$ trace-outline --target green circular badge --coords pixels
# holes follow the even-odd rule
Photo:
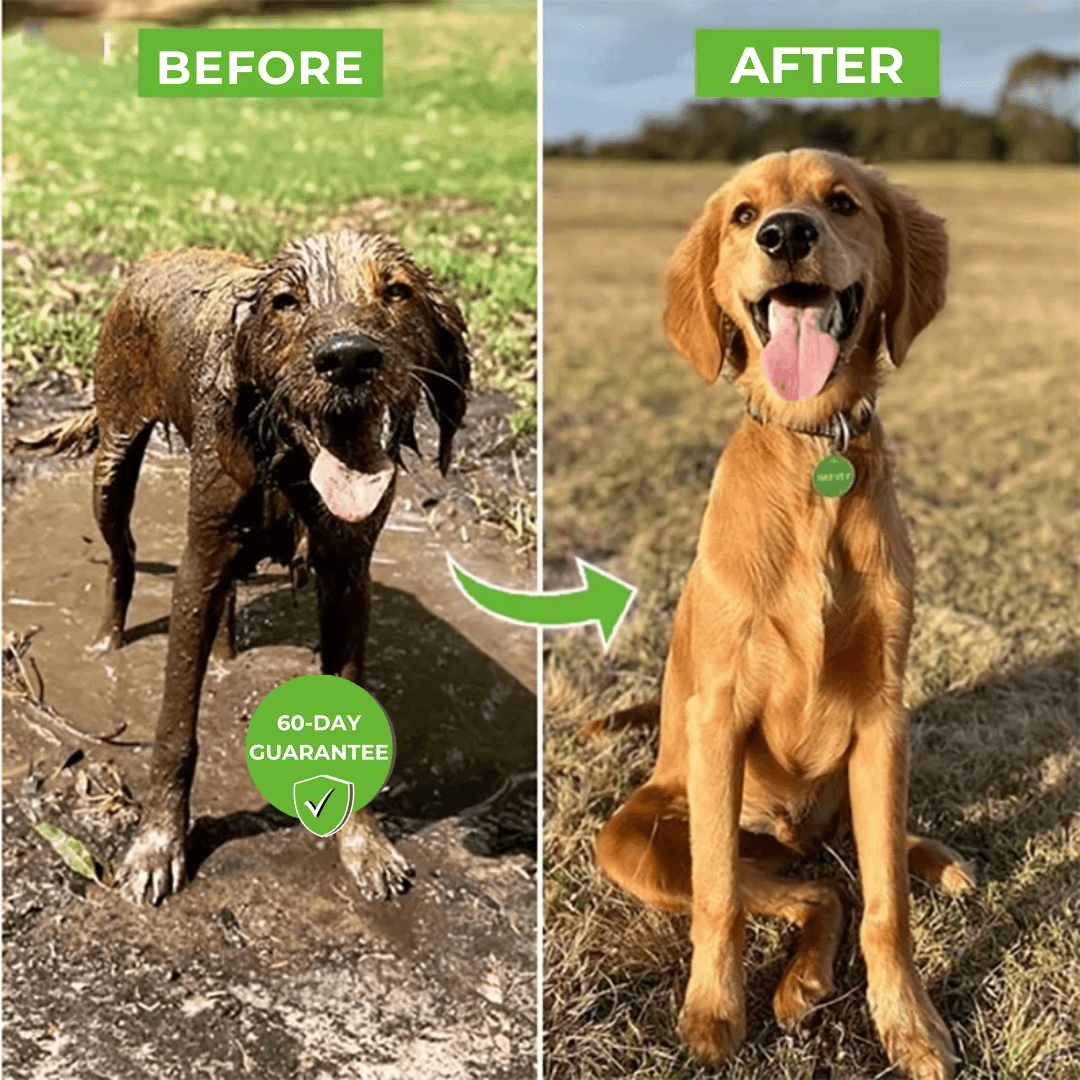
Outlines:
[[[396,739],[392,725],[378,702],[361,686],[338,676],[312,674],[293,678],[269,693],[256,709],[247,729],[246,753],[249,772],[260,793],[280,811],[299,818],[306,829],[327,837],[342,827],[350,814],[371,802],[385,784],[392,771],[396,752]]]
[[[820,461],[814,470],[813,483],[815,490],[823,496],[836,497],[846,494],[855,483],[855,470],[851,462],[841,455],[831,454]]]

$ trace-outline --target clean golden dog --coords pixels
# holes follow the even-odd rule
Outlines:
[[[941,844],[906,833],[909,746],[901,684],[912,623],[914,558],[896,499],[875,398],[884,371],[902,362],[914,338],[943,307],[948,246],[943,222],[857,162],[836,154],[797,150],[769,155],[749,164],[712,196],[667,265],[665,329],[670,341],[710,385],[724,368],[747,399],[747,415],[731,437],[716,469],[692,568],[677,608],[663,682],[659,755],[651,779],[636,791],[597,837],[598,860],[610,878],[658,909],[691,913],[692,965],[679,1029],[700,1061],[715,1066],[732,1056],[746,1033],[742,959],[744,914],[779,916],[801,927],[800,942],[773,998],[779,1024],[793,1030],[833,988],[832,968],[845,923],[843,895],[836,882],[795,880],[776,873],[785,856],[805,853],[850,822],[857,846],[864,904],[861,931],[873,1018],[890,1060],[917,1080],[943,1080],[954,1075],[954,1045],[914,965],[909,913],[909,871],[951,896],[971,890],[973,879],[959,856]],[[832,450],[853,463],[856,482],[842,497],[820,496],[811,482],[815,467]]]

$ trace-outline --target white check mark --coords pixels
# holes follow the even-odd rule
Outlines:
[[[335,789],[331,788],[322,798],[317,805],[308,800],[303,803],[311,812],[313,816],[317,818],[326,802]]]

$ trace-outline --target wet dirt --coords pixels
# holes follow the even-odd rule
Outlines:
[[[4,853],[5,1077],[306,1077],[523,1077],[535,1075],[535,789],[528,775],[536,762],[535,634],[475,610],[449,578],[446,552],[481,578],[513,588],[533,588],[535,572],[497,537],[482,535],[457,484],[420,461],[400,481],[394,509],[377,547],[366,684],[395,724],[399,755],[390,784],[374,805],[386,830],[417,869],[414,889],[388,904],[363,902],[338,864],[334,847],[267,806],[250,779],[243,754],[247,720],[266,692],[289,677],[319,671],[314,585],[297,586],[282,568],[266,565],[238,590],[236,659],[210,662],[199,719],[200,755],[192,794],[191,883],[159,909],[134,908],[110,889],[75,875],[31,830],[32,819],[48,820],[84,840],[105,868],[121,855],[135,822],[161,697],[171,586],[184,538],[187,456],[158,445],[143,467],[133,520],[138,572],[124,649],[101,656],[87,652],[103,613],[106,551],[91,515],[89,463],[33,463],[8,471],[4,550],[4,641],[33,637],[20,662],[32,693],[4,693]],[[65,724],[99,738],[123,728],[114,745],[77,737]]]

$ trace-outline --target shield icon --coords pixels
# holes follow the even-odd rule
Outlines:
[[[294,800],[296,815],[308,830],[319,836],[329,836],[339,830],[345,823],[353,809],[354,799],[354,786],[352,782],[326,775],[322,775],[295,782],[294,787]]]

